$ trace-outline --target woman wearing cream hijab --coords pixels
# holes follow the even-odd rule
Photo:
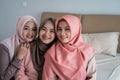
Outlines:
[[[9,38],[5,40],[0,43],[0,80],[14,80],[13,76],[14,76],[17,70],[18,68],[19,70],[20,65],[22,61],[22,60],[26,54],[27,53],[24,53],[20,50],[22,49],[19,49],[17,50],[17,47],[21,46],[21,48],[25,46],[28,47],[29,47],[29,42],[30,42],[34,39],[36,38],[37,30],[37,26],[36,19],[34,17],[27,15],[26,16],[22,16],[24,17],[19,18],[18,22],[16,26],[16,34]],[[18,53],[20,54],[16,54],[17,51],[21,51]],[[22,51],[26,51],[25,49]]]

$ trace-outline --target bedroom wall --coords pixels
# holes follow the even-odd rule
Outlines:
[[[24,15],[29,14],[37,18],[38,24],[39,24],[41,13],[45,11],[56,12],[67,12],[72,13],[89,14],[109,14],[120,15],[120,0],[113,0],[115,1],[111,0],[51,0],[53,2],[50,2],[50,0],[4,0],[0,0],[0,41],[1,41],[6,38],[14,34],[15,32],[16,24],[19,17]]]

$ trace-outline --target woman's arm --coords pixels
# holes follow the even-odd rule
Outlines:
[[[96,72],[97,74],[96,70],[96,66],[95,57],[93,56],[89,61],[87,65],[87,79],[85,80],[96,80]]]
[[[15,76],[15,80],[29,80],[28,76],[25,74],[25,63],[24,65],[25,61],[25,58],[24,58],[21,64],[20,68],[17,72]]]
[[[26,72],[25,63],[27,54],[25,53],[27,53],[29,46],[27,43],[23,43],[25,44],[21,44],[21,45],[18,49],[17,54],[26,54],[26,55],[23,59],[23,60],[20,67],[17,72],[15,76],[15,80],[29,80],[29,79],[25,72]],[[23,57],[23,55],[18,55],[21,57]]]
[[[21,63],[21,60],[16,57],[11,61],[10,60],[8,48],[7,48],[2,44],[0,44],[0,80],[10,80],[15,74]]]

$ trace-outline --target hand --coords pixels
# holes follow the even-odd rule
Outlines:
[[[27,53],[27,51],[29,47],[29,43],[23,43],[18,47],[17,54],[17,58],[21,59],[25,58],[24,57]]]

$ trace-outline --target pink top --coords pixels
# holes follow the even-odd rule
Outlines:
[[[31,53],[30,54],[30,49],[29,49],[26,56],[23,60],[21,65],[20,68],[16,74],[15,79],[18,80],[38,80],[38,74],[34,67],[32,60]]]
[[[57,75],[60,79],[61,80],[86,80],[87,78],[87,70],[86,72],[87,67],[88,66],[86,66],[90,59],[93,58],[93,53],[94,49],[88,45],[83,42],[81,34],[82,27],[80,21],[77,17],[70,15],[66,15],[62,17],[58,19],[57,18],[55,30],[57,34],[57,25],[59,21],[59,20],[64,19],[68,24],[70,28],[71,33],[71,37],[69,42],[66,44],[62,44],[61,42],[57,41],[47,52],[45,56],[45,62],[43,72],[43,80],[52,80]]]

